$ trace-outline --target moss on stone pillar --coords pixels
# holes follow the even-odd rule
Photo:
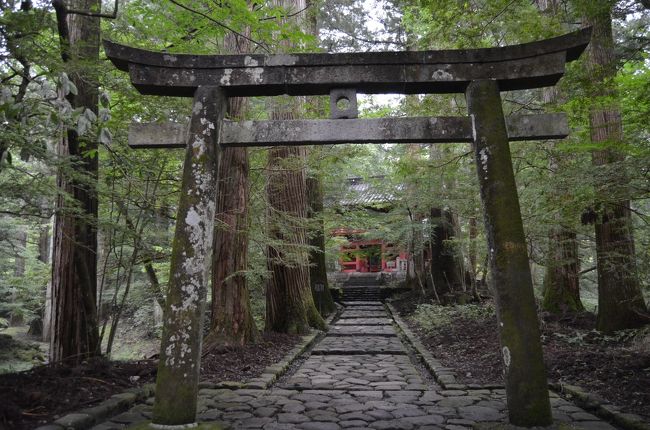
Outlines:
[[[538,321],[521,214],[498,83],[492,80],[472,81],[466,92],[469,113],[471,117],[477,169],[483,205],[485,227],[488,241],[492,289],[495,295],[498,325],[505,372],[507,399],[510,423],[520,426],[545,426],[551,424],[552,420]]]
[[[221,89],[217,87],[199,87],[195,93],[185,158],[180,199],[172,251],[168,291],[164,315],[160,357],[156,385],[156,396],[153,411],[153,423],[163,425],[181,425],[194,423],[196,419],[197,399],[206,293],[209,279],[215,209],[216,185],[215,177],[218,164],[218,137],[226,99]]]

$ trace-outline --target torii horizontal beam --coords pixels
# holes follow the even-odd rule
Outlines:
[[[413,94],[418,93],[463,93],[471,81],[487,79],[497,80],[501,91],[553,86],[565,72],[565,63],[577,59],[590,41],[591,28],[554,38],[523,44],[494,48],[430,51],[271,55],[202,55],[170,54],[133,48],[106,41],[104,45],[107,56],[120,70],[129,71],[132,83],[142,94],[191,97],[199,86],[221,86],[228,96],[323,95],[337,88],[354,88],[357,92],[366,94],[387,93]]]
[[[349,119],[327,120],[303,120],[223,122],[220,144],[225,147],[364,143],[442,143],[471,142],[473,138],[471,119],[467,117],[417,117],[409,118]],[[516,115],[506,117],[506,124],[510,141],[521,141],[565,138],[569,133],[566,115],[561,113],[552,114]],[[133,148],[184,148],[187,141],[187,125],[178,123],[132,123],[129,130],[129,145]]]

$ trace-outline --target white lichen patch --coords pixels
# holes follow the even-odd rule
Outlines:
[[[472,114],[470,116],[471,121],[472,133],[473,141],[476,142],[477,140],[477,133],[475,116],[476,115]]]
[[[433,79],[441,81],[450,81],[454,79],[454,76],[450,73],[442,69],[437,69],[439,70],[434,71],[432,75],[432,79]]]
[[[206,149],[206,143],[202,136],[195,136],[194,140],[192,143],[192,147],[195,152],[195,157],[200,157],[205,153]]]
[[[483,170],[487,175],[488,171],[488,165],[490,153],[489,149],[486,146],[479,151],[479,159]]]
[[[244,65],[247,67],[256,67],[259,65],[258,61],[253,58],[249,56],[245,56],[244,61]]]
[[[230,85],[231,81],[231,77],[232,75],[233,69],[224,69],[224,73],[220,80],[220,84],[223,85]]]
[[[263,79],[264,68],[258,67],[247,70],[252,82],[253,83],[257,84],[262,83]]]
[[[266,57],[265,62],[266,66],[291,66],[296,64],[298,60],[297,56],[282,54],[280,55],[274,55]]]
[[[171,63],[176,63],[178,60],[177,56],[165,54],[167,55],[163,55],[163,61]]]
[[[195,115],[199,115],[203,109],[203,103],[200,101],[196,101],[193,105],[192,110],[192,114]]]
[[[511,354],[509,348],[506,346],[505,345],[502,349],[503,358],[506,369],[510,366],[511,362]]]
[[[205,126],[204,127],[203,134],[210,137],[212,130],[216,129],[215,128],[215,124],[207,119],[205,118],[201,118],[200,121],[201,125]]]

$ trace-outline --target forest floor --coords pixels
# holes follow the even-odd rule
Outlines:
[[[624,411],[641,415],[650,421],[650,327],[634,331],[622,331],[612,336],[606,336],[594,330],[596,319],[593,313],[584,312],[580,314],[562,317],[545,313],[541,315],[542,342],[549,381],[579,386],[588,392],[599,395],[608,402],[621,407]],[[498,349],[497,323],[492,303],[488,301],[477,305],[445,307],[425,306],[417,310],[420,303],[432,302],[411,295],[407,295],[393,302],[398,311],[430,351],[443,365],[456,370],[458,382],[466,384],[503,384],[502,364]]]
[[[95,405],[110,396],[155,380],[157,360],[154,358],[149,360],[131,361],[110,361],[103,359],[90,360],[73,369],[43,365],[27,371],[0,375],[0,391],[4,400],[0,403],[0,429],[30,429],[44,423],[50,422],[65,414]],[[266,367],[280,360],[300,340],[299,336],[276,334],[265,334],[260,342],[252,346],[219,349],[203,357],[201,380],[214,382],[221,381],[231,381],[240,382],[260,375]]]

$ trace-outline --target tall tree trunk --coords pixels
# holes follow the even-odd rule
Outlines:
[[[469,250],[468,255],[470,282],[471,280],[471,293],[474,298],[478,300],[481,298],[478,293],[477,270],[477,243],[478,231],[477,218],[473,216],[469,218]]]
[[[268,222],[269,234],[276,243],[268,246],[267,253],[267,266],[272,275],[267,284],[266,301],[266,330],[287,333],[307,333],[310,327],[324,328],[325,324],[315,306],[310,286],[308,262],[307,239],[304,225],[307,214],[307,203],[305,173],[303,168],[287,164],[304,163],[303,147],[274,147],[269,150],[267,189],[266,193],[269,207]],[[294,116],[289,112],[280,113],[276,111],[272,114],[273,119],[289,119]]]
[[[254,321],[251,308],[246,273],[248,269],[249,191],[249,156],[247,148],[225,148],[222,153],[217,181],[217,195],[212,268],[212,283],[211,328],[206,341],[206,350],[221,345],[243,345],[247,343],[256,342],[259,338],[259,333]],[[250,46],[248,41],[233,34],[227,34],[224,43],[226,51],[230,53],[249,53]],[[247,98],[229,98],[228,116],[231,120],[240,121],[244,119],[247,108]]]
[[[50,244],[50,228],[49,224],[45,224],[41,226],[39,233],[38,252],[37,259],[41,262],[46,264],[49,262]]]
[[[462,266],[460,263],[458,254],[454,248],[448,242],[456,236],[456,224],[453,216],[450,211],[437,208],[432,208],[430,214],[430,222],[432,223],[431,246],[431,263],[430,268],[433,285],[439,297],[458,290],[464,285],[464,279]]]
[[[249,186],[249,161],[247,148],[224,148],[220,164],[217,186],[217,202],[212,273],[212,320],[211,329],[206,342],[206,349],[219,345],[241,345],[258,340],[259,334],[252,315],[246,277],[248,260]],[[244,99],[232,98],[229,105],[229,114],[232,119],[242,119],[245,108]]]
[[[426,283],[424,261],[424,248],[422,226],[422,221],[424,217],[418,212],[414,212],[409,208],[409,219],[412,226],[410,230],[409,245],[409,254],[411,266],[407,273],[407,286],[413,290],[424,295]]]
[[[61,169],[57,176],[57,186],[61,192],[56,203],[52,281],[53,285],[53,332],[50,348],[50,361],[75,364],[88,357],[99,354],[96,302],[97,278],[96,260],[97,250],[97,234],[96,230],[97,210],[96,184],[99,160],[93,150],[97,149],[96,139],[79,137],[74,129],[64,131],[58,146],[58,152],[61,157],[71,156],[78,161],[76,175],[81,171],[86,176],[82,179],[71,177]],[[99,61],[99,19],[75,14],[67,15],[62,1],[54,0],[59,31],[62,54],[70,78],[77,88],[78,95],[69,94],[68,99],[74,108],[84,108],[97,112],[98,90],[96,67]],[[72,9],[94,11],[100,8],[100,0],[75,0],[67,3]],[[73,197],[77,212],[68,206],[64,193]]]
[[[579,280],[580,263],[577,236],[575,229],[567,227],[565,221],[566,217],[561,212],[556,215],[557,224],[548,230],[548,249],[546,257],[546,267],[543,284],[543,295],[542,306],[545,310],[556,313],[574,312],[585,310],[580,299]],[[557,0],[537,0],[537,4],[542,14],[552,17],[559,13],[559,6]],[[542,90],[542,99],[545,104],[557,104],[559,96],[559,87],[549,87]],[[565,154],[552,154],[549,161],[549,169],[554,172],[563,170],[563,165]],[[562,201],[564,196],[570,195],[571,190],[564,188],[554,188],[551,192],[555,194],[555,201]]]
[[[268,233],[275,242],[267,247],[267,266],[271,276],[267,283],[266,296],[266,326],[264,330],[288,333],[306,333],[310,327],[325,328],[325,323],[315,306],[310,286],[307,245],[307,237],[305,226],[308,205],[306,187],[305,160],[305,148],[296,146],[270,148],[268,156],[266,196],[268,200]],[[300,101],[296,98],[274,98],[271,102],[271,120],[288,120],[295,119],[295,112],[300,110]],[[283,7],[294,13],[306,10],[306,0],[273,0],[276,6]],[[301,20],[305,19],[304,12],[296,15],[291,19]]]
[[[24,255],[27,245],[27,232],[23,227],[19,227],[22,229],[17,233],[17,241],[19,245],[17,251],[15,259],[14,270],[14,277],[24,277],[25,273],[26,265],[26,261]]]
[[[650,321],[650,316],[640,288],[637,270],[629,200],[617,193],[618,201],[612,201],[611,194],[612,188],[624,189],[627,181],[624,169],[616,169],[618,176],[597,174],[597,179],[602,181],[596,185],[596,206],[600,209],[595,225],[598,277],[598,311],[597,328],[607,333],[622,329],[638,327]],[[596,2],[590,2],[586,8],[587,24],[593,26],[593,31],[589,51],[588,61],[589,71],[596,85],[592,96],[615,101],[606,106],[594,104],[590,116],[591,141],[595,143],[607,141],[607,148],[592,152],[592,161],[598,172],[602,172],[603,166],[624,161],[624,156],[612,143],[621,142],[623,138],[621,114],[615,100],[617,96],[612,79],[616,73],[616,63],[612,30],[611,1],[600,0]]]
[[[329,289],[327,274],[325,248],[324,221],[322,217],[324,208],[322,184],[317,172],[313,176],[309,176],[306,181],[306,185],[308,198],[308,216],[312,221],[312,230],[309,236],[309,245],[312,247],[309,252],[310,274],[310,283],[314,299],[322,316],[328,315],[337,309]]]
[[[545,310],[556,313],[574,312],[585,310],[580,300],[579,281],[580,262],[578,256],[578,244],[575,231],[560,226],[549,229],[549,241],[546,270],[543,289],[544,293],[542,305]]]

